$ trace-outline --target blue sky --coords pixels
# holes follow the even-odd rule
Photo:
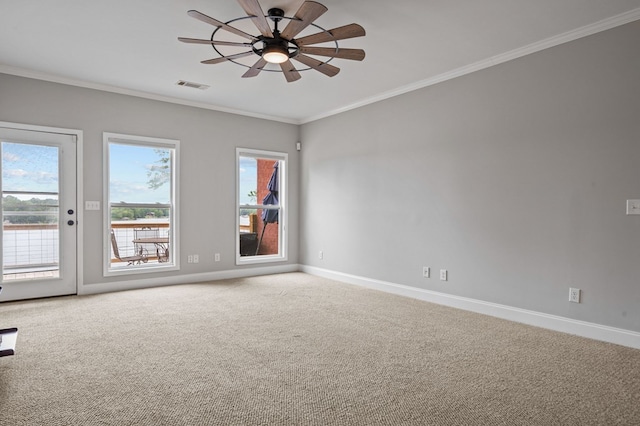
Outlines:
[[[112,201],[117,202],[121,201],[130,202],[155,203],[155,202],[168,203],[170,195],[168,183],[155,190],[150,189],[148,183],[149,179],[148,172],[153,165],[158,165],[159,156],[154,148],[114,144],[111,144],[110,153],[111,157],[110,188]],[[248,157],[240,157],[239,170],[239,192],[241,204],[251,204],[257,202],[248,196],[249,192],[256,189],[257,179],[257,159]],[[229,182],[234,182],[230,178]]]
[[[239,164],[239,192],[240,204],[255,204],[257,199],[250,199],[248,195],[251,190],[255,191],[257,183],[257,161],[255,158],[245,157],[240,157]]]
[[[59,185],[58,172],[58,147],[2,142],[2,185],[4,191],[52,192],[57,194]],[[31,199],[33,195],[17,196],[22,199]],[[45,196],[42,198],[53,198]]]
[[[149,184],[150,177],[148,174],[152,166],[158,166],[161,156],[155,148],[130,145],[110,144],[110,201],[116,203],[120,202],[137,203],[157,203],[168,204],[170,200],[170,186],[167,182],[157,189],[150,189]]]
[[[154,148],[126,145],[110,144],[110,197],[112,202],[149,203],[168,203],[170,199],[170,188],[168,182],[156,190],[149,188],[149,172],[152,166],[159,165],[160,156]],[[3,189],[13,191],[50,192],[58,193],[58,151],[57,147],[2,142],[2,169]],[[241,204],[251,204],[257,202],[248,196],[249,192],[256,189],[257,177],[257,162],[255,158],[240,157],[240,185],[239,192]]]

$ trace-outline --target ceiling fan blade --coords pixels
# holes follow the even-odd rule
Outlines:
[[[260,5],[257,0],[237,0],[240,5],[249,16],[252,16],[252,20],[254,24],[258,29],[263,36],[268,37],[273,37],[273,33],[268,22]]]
[[[255,53],[252,51],[247,51],[249,52],[244,52],[232,55],[230,55],[213,59],[201,61],[201,63],[206,64],[215,64],[224,62],[230,60],[237,59],[248,56],[249,56]]]
[[[207,23],[213,26],[221,28],[227,31],[242,37],[255,41],[257,39],[254,36],[224,23],[195,10],[188,10],[188,15],[203,22]]]
[[[301,76],[292,63],[288,60],[280,64],[280,66],[287,81],[288,82],[293,82],[300,79],[302,77]]]
[[[241,76],[244,78],[254,77],[257,76],[267,63],[268,62],[261,57],[246,73]]]
[[[366,34],[364,28],[359,25],[354,23],[345,26],[339,27],[322,32],[310,35],[296,40],[299,46],[328,42],[363,36]]]
[[[340,70],[339,68],[329,64],[320,61],[299,53],[292,58],[330,77],[332,77],[338,74]]]
[[[182,37],[178,37],[178,40],[185,43],[196,44],[201,44],[235,46],[241,46],[250,47],[251,43],[234,42],[222,41],[199,39],[188,38]]]
[[[313,55],[325,56],[353,60],[361,61],[365,58],[365,53],[363,49],[332,48],[318,47],[300,46],[300,52]]]
[[[298,10],[294,16],[295,19],[291,20],[282,32],[281,35],[283,39],[290,40],[293,38],[328,10],[324,5],[313,1],[305,1]]]

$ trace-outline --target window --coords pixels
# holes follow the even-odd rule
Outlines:
[[[237,208],[236,213],[237,221],[236,256],[237,264],[257,263],[287,260],[285,231],[287,227],[286,194],[286,172],[287,154],[238,148],[236,153],[237,157]]]
[[[105,255],[105,276],[134,273],[155,272],[159,270],[170,270],[179,268],[178,234],[177,187],[179,141],[173,140],[104,133],[105,185],[105,219],[106,228],[104,249]]]

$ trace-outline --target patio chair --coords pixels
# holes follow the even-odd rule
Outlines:
[[[111,241],[113,252],[115,257],[122,262],[127,262],[127,265],[131,265],[143,263],[148,263],[148,253],[143,247],[134,248],[135,254],[131,256],[122,256],[120,255],[114,231],[111,228]]]

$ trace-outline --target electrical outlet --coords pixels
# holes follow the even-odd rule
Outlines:
[[[193,257],[193,263],[199,263],[199,256],[198,254],[194,254]]]
[[[220,260],[220,253],[215,253],[214,258],[215,262],[219,262]]]
[[[440,272],[440,280],[445,281],[449,280],[448,279],[448,271],[445,269],[441,269]]]
[[[319,251],[319,259],[321,259],[322,261],[323,257],[323,251]]]
[[[640,200],[634,199],[629,199],[628,201],[627,199],[626,214],[629,215],[640,215]]]
[[[188,255],[187,258],[187,263],[193,263],[193,255]]]
[[[424,268],[423,266],[423,277],[425,278],[429,278],[430,276],[430,268],[425,266]]]
[[[581,290],[577,288],[570,288],[569,295],[569,301],[575,303],[580,303],[580,296]]]

